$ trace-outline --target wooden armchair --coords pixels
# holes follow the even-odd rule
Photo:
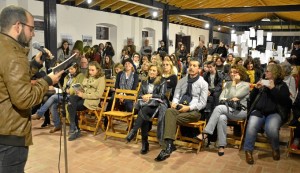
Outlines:
[[[115,109],[117,101],[118,100],[132,100],[134,105],[136,101],[138,96],[138,91],[132,90],[116,89],[112,106],[111,111],[105,112],[104,113],[105,117],[106,115],[108,119],[108,124],[106,129],[105,138],[106,140],[107,138],[107,136],[119,137],[120,138],[125,138],[131,129],[133,120],[134,108],[134,106],[131,112],[127,112],[116,110]],[[122,122],[126,122],[126,130],[116,129],[115,128],[113,122],[115,120],[121,120],[120,123]]]
[[[97,134],[99,127],[102,127],[103,132],[105,130],[102,126],[102,119],[103,113],[105,109],[106,104],[110,87],[106,87],[101,98],[100,105],[102,105],[95,110],[90,110],[88,109],[84,111],[78,111],[79,116],[80,118],[79,125],[80,129],[91,131],[93,131],[95,136]],[[85,115],[95,115],[90,117],[92,118],[90,118]]]
[[[202,120],[197,121],[199,122],[195,122],[184,124],[182,124],[177,126],[176,139],[175,144],[181,146],[193,148],[197,150],[196,153],[198,154],[201,149],[202,145],[203,145],[203,141],[202,141],[198,143],[195,139],[188,137],[182,136],[181,132],[180,131],[180,127],[183,126],[195,128],[199,129],[200,133],[202,133],[204,128],[206,124],[206,122]]]

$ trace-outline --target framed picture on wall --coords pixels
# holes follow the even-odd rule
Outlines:
[[[107,27],[97,26],[96,29],[96,39],[99,40],[109,40],[109,28]]]
[[[84,47],[85,46],[92,46],[92,36],[86,35],[82,35],[82,39]]]
[[[146,37],[150,36],[149,35],[148,31],[142,31],[142,38]]]

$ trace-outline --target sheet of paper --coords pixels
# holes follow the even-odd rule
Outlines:
[[[266,46],[266,50],[272,50],[273,42],[267,42]]]
[[[255,39],[254,41],[253,39],[252,48],[256,48],[257,44]]]
[[[257,30],[257,45],[264,45],[264,39],[263,35],[264,31],[262,30]]]
[[[250,28],[250,37],[252,37],[250,38],[255,37],[255,29],[254,28]]]
[[[267,32],[267,36],[266,41],[272,41],[272,32]]]

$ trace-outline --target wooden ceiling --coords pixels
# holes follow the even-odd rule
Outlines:
[[[200,9],[204,10],[209,9],[214,9],[218,10],[223,8],[248,7],[265,7],[272,6],[300,5],[300,0],[129,0],[93,0],[89,5],[86,0],[57,0],[57,3],[93,9],[129,15],[139,17],[158,20],[162,20],[162,15],[163,9],[161,8],[164,4],[168,4],[170,10],[179,10]],[[283,12],[266,12],[238,13],[234,11],[228,13],[227,10],[225,14],[220,11],[216,14],[209,13],[202,15],[169,15],[169,22],[179,24],[200,28],[205,28],[205,23],[214,23],[214,30],[218,30],[219,27],[222,32],[229,32],[233,26],[228,24],[235,23],[237,24],[233,28],[239,28],[239,26],[250,27],[242,24],[246,22],[250,25],[254,25],[262,29],[277,30],[300,30],[300,9],[295,9],[295,11]],[[260,27],[260,21],[264,18],[268,18],[272,21],[272,25],[265,24]],[[152,17],[152,12],[157,10],[158,14],[157,18]],[[278,22],[275,25],[274,22]]]

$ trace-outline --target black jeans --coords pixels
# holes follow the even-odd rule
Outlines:
[[[149,117],[147,119],[151,118],[152,116],[155,112],[157,108],[158,107],[154,107],[144,106],[139,110],[137,119],[136,120],[134,125],[133,130],[137,131],[139,127],[140,129],[141,127],[141,132],[142,140],[147,140],[148,138],[148,132],[150,131],[152,123],[151,122],[144,119],[143,116],[145,116]],[[142,113],[143,115],[142,117],[141,115]]]
[[[29,151],[28,147],[19,147],[3,145],[0,144],[0,173],[24,173],[24,170],[25,166],[28,156],[28,151]]]
[[[85,100],[80,97],[79,97],[76,95],[71,95],[69,98],[68,109],[69,115],[70,127],[70,131],[80,130],[79,129],[78,120],[77,111],[80,111],[88,109],[83,105],[84,101]]]

